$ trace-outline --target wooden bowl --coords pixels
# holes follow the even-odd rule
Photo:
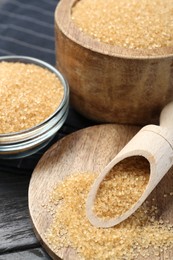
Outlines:
[[[160,112],[164,105],[173,100],[173,47],[158,48],[153,50],[146,49],[136,50],[122,48],[99,42],[80,31],[71,18],[71,11],[77,0],[61,0],[56,9],[55,14],[55,33],[56,51],[57,67],[65,76],[70,85],[71,95],[71,103],[75,109],[86,117],[102,122],[112,122],[144,125],[148,123],[158,123],[159,116]]]

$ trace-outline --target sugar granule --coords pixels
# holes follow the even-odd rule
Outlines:
[[[72,9],[72,19],[79,29],[93,38],[97,39],[98,41],[121,47],[135,49],[151,49],[169,46],[173,46],[173,17],[172,13],[173,7],[173,1],[167,0],[126,0],[117,1],[113,0],[81,0],[76,2]]]
[[[64,92],[63,87],[57,76],[53,73],[46,69],[33,64],[26,64],[18,62],[0,62],[0,130],[0,134],[3,134],[17,132],[28,129],[32,127],[37,125],[42,122],[55,112],[61,102],[63,98]]]

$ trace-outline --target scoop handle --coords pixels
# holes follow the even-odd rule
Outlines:
[[[167,104],[163,109],[160,115],[160,126],[164,128],[167,128],[167,130],[173,132],[173,102],[171,102]]]

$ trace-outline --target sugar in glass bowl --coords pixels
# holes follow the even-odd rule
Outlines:
[[[47,116],[40,122],[30,126],[28,121],[28,128],[21,129],[14,131],[0,132],[0,158],[6,159],[19,158],[25,157],[30,155],[38,151],[47,145],[52,139],[64,123],[67,117],[69,108],[69,89],[68,84],[65,78],[59,71],[49,64],[41,60],[30,57],[22,56],[4,56],[0,58],[0,65],[2,61],[4,65],[5,64],[29,64],[34,67],[40,69],[40,83],[44,72],[48,74],[47,76],[49,79],[49,75],[55,75],[56,77],[51,76],[58,80],[57,81],[61,87],[61,93],[62,97],[57,103],[55,108],[53,112]],[[14,120],[10,121],[12,126],[16,123],[16,111],[14,111]],[[46,86],[44,84],[43,89],[38,89],[41,96],[44,91]],[[44,113],[44,109],[46,109],[43,101],[42,109],[39,113]],[[0,86],[0,98],[3,98],[2,90]],[[0,110],[0,113],[4,113],[3,106]],[[30,119],[26,114],[25,122]],[[12,74],[15,75],[14,72],[18,73],[19,72],[14,70]],[[23,109],[23,107],[19,108],[19,112]],[[46,104],[47,99],[45,97],[45,106]],[[8,74],[8,70],[3,72]],[[32,80],[27,84],[32,84]],[[33,99],[36,97],[31,97],[31,101]],[[4,90],[4,86],[2,81],[3,90]],[[32,68],[30,72],[32,76]],[[8,92],[8,87],[5,86]],[[13,81],[12,77],[11,79],[12,83]],[[19,127],[20,125],[20,119],[19,121]],[[34,79],[33,84],[35,84]],[[11,93],[13,93],[13,88]],[[52,93],[49,94],[53,95]],[[29,94],[32,95],[32,93]],[[49,100],[50,103],[50,97]],[[8,116],[7,119],[8,122]]]

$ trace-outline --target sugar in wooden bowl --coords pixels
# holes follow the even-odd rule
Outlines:
[[[173,64],[173,22],[172,13],[173,3],[168,0],[139,1],[135,0],[128,1],[98,0],[93,1],[89,0],[62,0],[58,5],[55,12],[56,48],[57,65],[59,70],[65,75],[69,83],[71,90],[71,101],[73,106],[82,114],[87,117],[98,121],[136,124],[157,123],[160,112],[164,105],[173,99],[173,72],[172,68]]]

